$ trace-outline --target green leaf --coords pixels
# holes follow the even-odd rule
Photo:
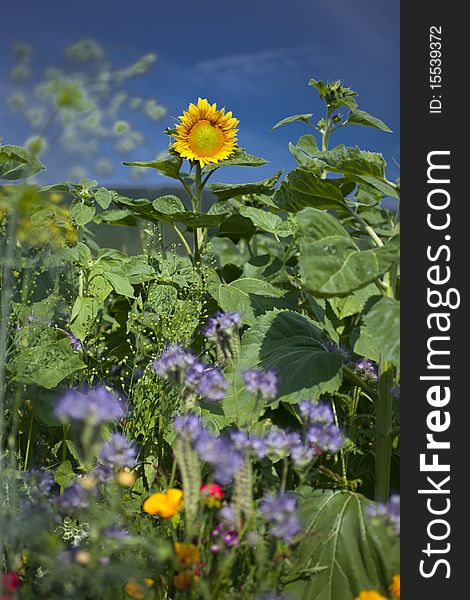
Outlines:
[[[95,214],[96,210],[94,204],[90,204],[86,202],[83,202],[77,199],[74,199],[70,207],[70,212],[75,221],[78,226],[83,227],[92,220]]]
[[[95,298],[77,297],[72,308],[70,328],[72,332],[79,340],[83,341],[87,336],[89,331],[93,325],[99,310],[101,303]]]
[[[226,200],[238,196],[246,194],[250,194],[265,193],[272,189],[279,179],[283,171],[279,171],[271,177],[258,182],[241,184],[236,184],[214,183],[208,186],[213,194],[217,196],[219,201]]]
[[[393,132],[384,122],[377,118],[371,115],[364,111],[360,110],[356,108],[352,110],[348,116],[347,120],[345,124],[353,124],[366,126],[384,131],[385,132]]]
[[[363,309],[368,299],[373,296],[378,294],[378,288],[373,282],[363,288],[356,290],[351,294],[345,297],[337,298],[330,298],[329,301],[338,319],[342,319],[360,313]]]
[[[363,151],[358,148],[347,147],[343,145],[338,145],[333,150],[324,152],[319,152],[318,157],[328,170],[332,172],[363,176],[372,176],[381,179],[385,179],[385,171],[386,163],[382,155],[378,153]]]
[[[76,479],[76,475],[73,470],[71,462],[68,459],[60,464],[57,468],[54,473],[54,478],[61,488],[68,488],[74,483]]]
[[[303,283],[312,294],[319,297],[346,296],[356,290],[366,286],[387,271],[398,257],[399,249],[399,237],[395,237],[382,247],[361,251],[348,233],[337,219],[328,213],[312,208],[305,208],[298,215],[298,223],[297,240],[300,246],[299,266]]]
[[[262,166],[268,163],[266,159],[249,154],[242,148],[237,148],[230,158],[224,160],[217,163],[212,163],[204,167],[204,172],[208,172],[226,166],[240,166],[253,167]]]
[[[321,178],[312,172],[299,168],[289,173],[286,179],[276,191],[273,198],[274,203],[282,210],[296,212],[307,206],[313,206],[320,209],[335,209],[340,210],[344,209],[344,200],[339,187],[330,181]]]
[[[132,286],[129,282],[127,277],[124,271],[116,266],[111,269],[104,269],[103,275],[113,287],[116,293],[120,294],[129,298],[134,298],[134,290]]]
[[[185,212],[185,208],[181,200],[177,196],[171,195],[167,195],[156,198],[153,202],[153,206],[159,213],[168,214],[168,215],[180,213]]]
[[[354,351],[359,354],[376,360],[380,357],[387,361],[391,362],[398,367],[400,366],[400,303],[395,299],[387,297],[382,297],[364,314],[363,319],[364,324],[361,328],[360,335],[354,347]]]
[[[21,179],[30,177],[45,169],[44,165],[34,156],[21,147],[14,145],[5,145],[0,147],[0,179],[11,180]]]
[[[95,223],[100,224],[104,224],[124,226],[137,226],[137,219],[132,211],[125,209],[114,209],[112,210],[108,210],[97,215],[93,219]]]
[[[236,244],[241,239],[249,240],[257,231],[251,220],[239,214],[233,214],[222,222],[216,234],[217,237],[226,237],[230,239]]]
[[[300,114],[287,117],[277,122],[272,128],[273,130],[281,126],[295,122],[303,122],[308,124],[310,123],[310,119],[313,115],[313,113],[307,113],[303,114]]]
[[[201,227],[209,228],[218,226],[228,215],[228,213],[211,214],[205,213],[197,213],[190,211],[186,211],[180,199],[175,196],[169,195],[158,198],[153,202],[146,199],[132,199],[120,196],[113,200],[117,206],[123,206],[135,213],[138,217],[148,220],[154,223],[158,223],[162,221],[171,225],[177,223],[181,223],[190,228]]]
[[[342,379],[342,360],[340,354],[328,352],[322,344],[321,331],[310,321],[297,313],[285,311],[278,314],[273,320],[263,339],[260,351],[261,366],[266,369],[274,369],[280,377],[280,401],[297,403],[301,398],[317,399],[321,394],[334,392],[340,387]]]
[[[399,572],[399,538],[384,525],[373,524],[367,513],[368,507],[375,504],[361,495],[345,491],[315,490],[300,488],[299,516],[306,526],[306,536],[294,552],[292,577],[296,574],[308,573],[311,567],[326,567],[321,572],[302,578],[286,586],[285,591],[289,597],[307,600],[343,600],[356,598],[363,590],[374,590],[388,597],[388,589],[393,576]]]
[[[47,329],[40,331],[34,340],[29,340],[27,346],[23,347],[16,357],[10,362],[10,371],[15,374],[15,380],[25,383],[38,385],[47,389],[55,388],[59,383],[85,367],[85,365],[79,355],[73,351],[68,337],[62,331],[51,329]]]
[[[103,187],[97,189],[94,193],[94,197],[97,202],[103,209],[107,209],[111,203],[113,197],[112,192],[107,189]]]
[[[100,302],[104,301],[112,291],[113,287],[105,278],[102,274],[93,275],[93,269],[90,275],[90,280],[89,284],[88,289],[89,294]]]
[[[218,292],[218,300],[221,307],[224,311],[238,311],[241,315],[244,323],[251,324],[255,322],[255,314],[265,312],[265,307],[261,301],[265,298],[280,298],[285,293],[266,281],[252,278],[242,278],[234,281],[229,284],[220,284]]]
[[[253,207],[241,206],[238,212],[243,216],[249,218],[259,229],[280,237],[286,237],[293,234],[292,223],[282,220],[278,215]]]
[[[357,175],[352,178],[360,184],[366,184],[364,187],[368,188],[368,186],[381,193],[382,196],[390,196],[398,199],[399,195],[396,187],[387,181],[382,180],[372,176],[359,176]]]
[[[146,161],[123,162],[124,165],[137,167],[150,168],[157,170],[160,175],[167,176],[175,179],[179,179],[179,175],[183,160],[178,156],[172,155],[167,158],[162,160]]]

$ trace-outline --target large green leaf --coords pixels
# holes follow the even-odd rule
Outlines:
[[[299,266],[303,283],[312,294],[319,297],[345,296],[356,290],[366,286],[387,271],[398,257],[399,247],[399,238],[395,237],[382,247],[365,250],[360,250],[351,237],[338,220],[328,213],[312,208],[305,208],[298,215],[298,223],[297,240],[300,246]]]
[[[179,175],[183,160],[178,156],[172,155],[165,159],[150,161],[145,161],[123,162],[124,165],[137,167],[150,168],[157,170],[160,175],[167,176],[175,179],[179,179]]]
[[[274,317],[263,339],[260,351],[260,362],[264,369],[274,369],[280,377],[280,400],[290,402],[298,402],[301,398],[315,399],[324,393],[331,393],[338,389],[342,380],[342,360],[340,354],[328,352],[323,345],[321,339],[321,330],[314,325],[311,321],[294,312],[286,311],[278,314]]]
[[[361,328],[360,335],[354,346],[354,351],[358,354],[376,360],[380,357],[387,361],[391,362],[398,367],[400,366],[400,303],[395,299],[387,297],[382,297],[364,314],[363,319],[364,324]]]
[[[244,323],[250,324],[254,323],[256,314],[266,312],[266,298],[281,298],[284,292],[265,280],[252,278],[240,278],[228,284],[220,284],[218,291],[218,301],[221,307],[225,311],[236,311],[240,312]]]
[[[352,600],[365,590],[374,590],[388,597],[388,590],[392,577],[399,572],[399,538],[385,525],[373,523],[367,515],[367,508],[374,504],[362,495],[345,491],[315,490],[303,488],[299,489],[300,501],[300,516],[306,526],[306,536],[295,551],[293,571],[290,575],[292,580],[313,567],[326,567],[311,577],[298,580],[286,586],[285,591],[289,597],[305,600]]]
[[[332,172],[363,176],[372,176],[381,179],[385,178],[385,171],[386,163],[382,155],[378,153],[363,151],[356,147],[347,147],[343,145],[339,145],[330,151],[322,152],[318,152],[318,157],[328,170]]]
[[[30,177],[45,169],[44,165],[34,156],[21,147],[14,145],[5,145],[0,147],[0,179],[11,180],[21,179]]]
[[[249,154],[242,148],[237,148],[231,156],[230,158],[221,161],[217,163],[212,163],[204,167],[204,171],[206,172],[218,169],[225,166],[240,166],[253,167],[262,166],[268,163],[266,159]]]
[[[279,179],[283,171],[279,171],[271,177],[258,182],[238,184],[214,183],[208,186],[213,194],[217,196],[219,200],[227,200],[234,197],[246,194],[250,194],[265,193],[272,189]]]
[[[321,178],[311,171],[300,168],[290,172],[286,179],[276,191],[273,198],[274,202],[279,209],[292,212],[296,212],[307,206],[311,206],[320,209],[335,209],[339,210],[344,209],[344,201],[343,196],[338,186],[332,182]]]
[[[299,114],[287,117],[277,122],[272,128],[273,130],[281,126],[295,122],[303,122],[307,124],[310,124],[310,119],[313,115],[313,113],[307,113],[303,114]]]
[[[152,202],[146,199],[132,199],[120,196],[113,200],[116,205],[132,211],[138,217],[149,221],[155,223],[162,221],[171,225],[178,223],[183,224],[190,228],[201,227],[214,227],[220,224],[223,220],[227,218],[230,209],[225,205],[227,212],[213,213],[197,213],[185,210],[184,206],[179,198],[171,195],[167,195],[156,199]]]
[[[351,111],[347,119],[346,124],[353,124],[366,126],[384,131],[385,132],[393,132],[384,122],[377,118],[364,111],[360,110],[356,108]]]
[[[28,345],[22,348],[11,362],[10,367],[11,371],[16,373],[15,379],[24,383],[37,385],[49,389],[56,387],[60,382],[80,370],[86,367],[79,355],[73,351],[69,339],[63,332],[51,328],[42,330],[34,341],[30,340]]]
[[[363,309],[366,302],[370,297],[378,294],[378,287],[373,283],[366,286],[355,291],[351,294],[345,297],[337,298],[330,298],[329,301],[336,315],[339,319],[343,319],[361,312]]]

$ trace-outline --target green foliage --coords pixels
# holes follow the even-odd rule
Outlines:
[[[0,179],[11,180],[21,179],[30,177],[45,169],[41,162],[34,156],[19,146],[9,145],[0,146]]]
[[[44,510],[30,515],[32,535],[25,539],[17,522],[22,500],[33,493],[12,468],[10,484],[0,487],[0,502],[5,502],[14,526],[6,528],[0,511],[0,531],[9,530],[0,548],[9,558],[29,554],[24,569],[25,593],[32,597],[104,599],[130,597],[250,598],[275,590],[294,598],[318,600],[351,600],[367,588],[387,595],[391,577],[399,572],[397,535],[367,514],[374,486],[385,499],[391,483],[398,488],[399,423],[391,389],[399,385],[399,214],[381,202],[386,197],[399,198],[399,187],[386,178],[386,163],[381,154],[341,145],[329,149],[332,134],[341,126],[362,125],[388,132],[386,124],[357,107],[356,93],[341,82],[309,81],[325,103],[325,113],[316,123],[309,111],[280,120],[273,129],[296,122],[313,128],[288,147],[299,165],[281,181],[282,171],[261,181],[242,183],[207,183],[213,172],[223,167],[264,165],[267,161],[238,148],[228,159],[201,168],[196,162],[185,161],[170,147],[167,157],[123,164],[167,177],[184,187],[184,197],[171,193],[155,198],[129,198],[87,179],[48,186],[6,186],[0,189],[0,245],[3,319],[0,325],[0,399],[5,409],[0,431],[5,455],[0,461],[26,471],[42,465],[54,475],[53,505],[37,494],[34,499]],[[175,416],[196,414],[214,436],[228,436],[235,430],[253,437],[275,434],[265,453],[240,455],[236,474],[223,488],[224,502],[234,507],[237,544],[227,546],[221,537],[214,553],[207,542],[220,522],[219,500],[200,494],[200,483],[212,483],[219,450],[222,467],[234,451],[206,438],[199,451],[173,424]],[[117,393],[125,410],[121,419],[97,424],[95,407],[67,421],[54,414],[55,403],[66,389],[92,386]],[[303,530],[293,539],[276,538],[272,525],[259,511],[264,494],[292,492],[299,500]],[[340,428],[346,441],[340,450],[319,448],[299,401],[324,402],[331,408],[331,426]],[[46,91],[58,105],[91,118],[89,89],[78,94],[75,81],[55,76]],[[141,507],[150,494],[183,487],[184,503],[171,518],[148,515]],[[106,442],[116,432],[137,443],[138,459],[106,470]],[[35,157],[20,148],[6,154],[0,172],[12,178],[33,175],[43,167]],[[135,253],[104,247],[102,225],[129,227],[138,248]],[[193,372],[177,363],[166,373],[155,362],[170,343],[192,351]],[[251,389],[245,370],[274,371],[280,382],[277,390]],[[70,57],[79,62],[103,58],[100,47],[90,42],[70,48]],[[197,545],[198,559],[187,564],[176,556],[174,542]],[[222,378],[220,400],[211,399],[201,386],[201,376]],[[219,323],[210,334],[204,329],[209,317],[221,313],[238,313],[230,326]],[[150,66],[151,56],[114,75],[123,81]],[[113,125],[113,136],[127,136],[128,125],[120,118]],[[195,574],[200,569],[200,580],[179,591],[180,580]],[[61,504],[75,491],[77,505],[62,514]],[[148,114],[158,118],[158,105],[141,102]],[[127,529],[128,537],[108,537],[112,528]],[[276,437],[292,440],[276,455]],[[197,454],[216,452],[214,462]],[[2,489],[14,490],[7,500]]]
[[[302,488],[299,492],[301,499],[301,514],[306,526],[306,536],[296,551],[295,570],[301,571],[313,566],[325,568],[307,581],[300,580],[286,586],[286,592],[294,598],[301,598],[307,600],[342,600],[356,597],[364,590],[375,590],[386,595],[393,576],[399,572],[399,544],[397,538],[385,527],[376,527],[370,521],[367,510],[371,502],[359,494]]]

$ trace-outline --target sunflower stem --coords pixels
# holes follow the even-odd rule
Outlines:
[[[201,167],[199,163],[197,163],[195,173],[195,187],[194,192],[192,196],[192,204],[193,212],[200,213],[201,209],[201,197],[203,186],[201,179],[202,175],[202,171]],[[200,260],[201,242],[201,229],[196,227],[194,230],[194,241],[193,262],[195,266]]]

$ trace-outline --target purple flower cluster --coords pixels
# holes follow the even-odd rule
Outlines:
[[[250,392],[258,395],[265,400],[269,400],[273,399],[277,396],[279,384],[279,380],[275,371],[271,370],[264,371],[259,369],[250,369],[243,372],[243,379],[247,390]]]
[[[163,378],[170,380],[173,383],[180,383],[180,375],[185,372],[187,368],[192,366],[196,362],[196,358],[192,352],[186,350],[178,344],[168,344],[160,356],[160,357],[152,363],[152,368],[156,374]]]
[[[378,517],[383,519],[393,527],[398,536],[400,533],[400,496],[395,494],[396,495],[391,495],[387,503],[380,503],[374,506],[369,506],[368,513],[370,517]]]
[[[228,384],[222,372],[219,368],[209,366],[198,360],[192,352],[186,350],[177,344],[173,344],[166,347],[166,348],[159,358],[153,362],[152,368],[156,374],[168,380],[174,385],[184,385],[187,393],[191,394],[195,394],[209,401],[220,401],[225,397]]]
[[[34,468],[23,472],[23,479],[24,483],[28,488],[32,488],[42,496],[47,497],[51,492],[54,485],[54,478],[51,472],[42,469]]]
[[[134,444],[127,439],[123,434],[115,432],[111,435],[108,441],[104,442],[101,449],[100,456],[104,463],[113,467],[120,468],[126,467],[133,468],[136,462],[137,450]]]
[[[362,358],[363,359],[358,360],[355,366],[356,370],[366,378],[372,381],[377,381],[378,377],[377,375],[376,366],[374,362],[370,360]]]
[[[209,318],[203,330],[204,335],[208,340],[223,346],[230,342],[230,338],[239,331],[242,325],[241,317],[239,313],[235,312],[226,312],[218,311],[214,316]]]
[[[330,406],[324,402],[320,402],[315,405],[306,400],[300,402],[299,408],[306,427],[306,437],[308,441],[313,447],[317,454],[325,452],[335,453],[340,450],[344,442],[344,438],[339,428],[334,422],[334,417]]]
[[[98,424],[112,422],[122,417],[124,413],[123,407],[116,393],[108,390],[103,386],[81,391],[76,389],[70,390],[63,396],[58,401],[55,408],[55,416],[65,421],[82,421],[94,424]]]
[[[179,434],[187,436],[190,441],[192,446],[202,460],[212,466],[214,470],[213,476],[215,480],[223,484],[229,483],[240,469],[243,462],[243,458],[240,452],[236,450],[229,438],[220,436],[216,438],[211,435],[207,428],[203,427],[199,418],[195,415],[185,415],[176,418],[174,422],[174,427]]]
[[[275,495],[265,495],[261,501],[260,512],[263,517],[271,526],[271,532],[274,537],[282,539],[289,544],[299,532],[301,530],[301,526],[297,516],[297,500],[294,495],[287,493],[279,493]]]
[[[211,534],[211,536],[214,542],[211,546],[211,553],[216,554],[220,550],[221,542],[227,547],[237,546],[238,542],[238,531],[229,524],[221,522],[214,529]]]
[[[65,490],[63,494],[53,501],[60,511],[65,513],[87,508],[89,505],[89,495],[86,489],[81,486],[79,482],[76,482]]]

